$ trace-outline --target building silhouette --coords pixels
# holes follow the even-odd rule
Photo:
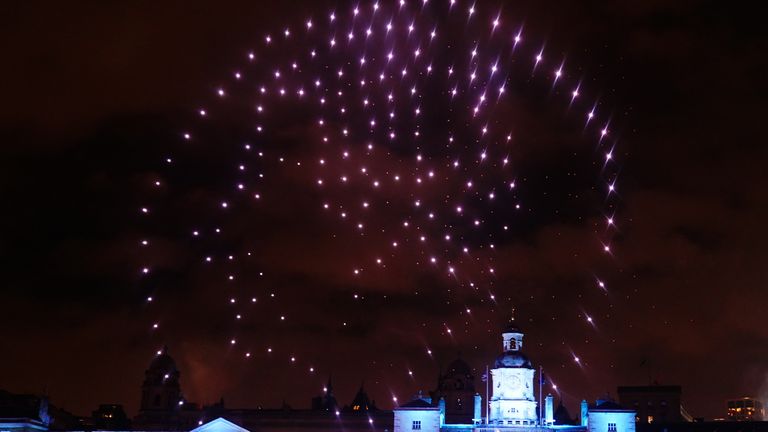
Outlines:
[[[475,385],[474,381],[475,379],[470,367],[462,358],[458,358],[451,362],[444,373],[439,373],[437,387],[431,394],[432,400],[438,401],[442,399],[445,401],[445,421],[451,423],[471,423],[473,418],[474,410]]]
[[[652,385],[648,386],[619,386],[617,390],[620,403],[625,406],[632,408],[637,412],[637,423],[674,423],[692,421],[692,417],[687,412],[682,404],[682,387],[675,385]]]

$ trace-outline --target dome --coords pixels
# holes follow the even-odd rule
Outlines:
[[[171,356],[167,352],[167,346],[152,360],[148,369],[152,371],[156,371],[161,372],[164,374],[168,374],[176,372],[177,370],[175,362]]]
[[[496,358],[495,364],[495,368],[523,368],[532,369],[533,367],[529,359],[522,353],[518,351],[508,351],[503,353]]]
[[[502,334],[507,333],[516,333],[523,334],[523,332],[519,326],[518,326],[514,320],[509,321],[504,327],[502,331]]]

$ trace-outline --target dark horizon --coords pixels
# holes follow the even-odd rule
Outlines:
[[[475,40],[490,51],[510,46],[494,39],[486,18],[500,12],[500,30],[512,35],[522,27],[521,58],[510,60],[510,102],[496,102],[492,132],[511,130],[515,191],[499,191],[488,186],[508,174],[496,165],[476,169],[475,185],[463,188],[469,170],[443,175],[442,159],[477,157],[472,119],[451,111],[432,116],[428,103],[440,100],[441,79],[425,80],[423,101],[406,109],[424,108],[424,149],[383,140],[376,157],[351,144],[320,146],[314,109],[296,103],[266,108],[273,129],[261,143],[254,132],[259,85],[234,83],[232,72],[246,70],[248,52],[261,49],[267,32],[277,40],[288,24],[298,39],[309,16],[320,26],[329,10],[347,11],[351,3],[330,1],[257,4],[238,0],[160,3],[141,0],[130,5],[17,3],[6,13],[0,127],[0,189],[5,200],[0,250],[4,276],[0,330],[0,390],[50,394],[55,405],[85,416],[102,403],[121,403],[135,415],[143,373],[156,350],[166,344],[178,363],[185,397],[202,405],[224,398],[228,406],[305,407],[332,373],[341,404],[348,403],[361,383],[382,408],[433,386],[439,370],[459,354],[475,369],[493,360],[502,346],[498,332],[513,312],[526,331],[526,353],[557,385],[572,415],[579,401],[614,394],[619,385],[674,384],[683,387],[683,403],[694,417],[725,417],[727,398],[768,395],[768,332],[762,310],[768,300],[766,258],[768,207],[762,115],[765,110],[768,42],[758,12],[710,1],[628,4],[598,2],[476,2],[480,24],[442,12],[412,12],[437,27],[436,44],[446,39],[458,44],[435,54],[435,64],[470,49]],[[442,246],[434,247],[435,267],[415,240],[399,255],[383,253],[384,265],[373,264],[413,205],[453,210],[459,201],[481,228],[458,227],[458,215],[427,232],[440,239],[446,230],[473,247],[471,259]],[[316,180],[315,159],[326,156],[334,176],[353,172],[329,156],[350,147],[353,161],[375,172],[427,175],[413,160],[423,152],[442,183],[421,194],[415,186],[389,188],[376,197],[359,186],[306,187]],[[568,103],[570,88],[551,80],[551,71],[562,61],[565,83],[581,83],[580,91],[611,129],[603,142],[583,123],[584,100]],[[369,199],[375,211],[358,213],[366,235],[322,211],[325,201],[352,206]],[[244,157],[243,144],[252,142],[301,165],[268,164]],[[287,77],[294,52],[308,47],[288,43],[271,55]],[[232,208],[223,214],[220,205],[240,180],[259,201],[225,200]],[[460,147],[430,147],[453,124]],[[530,68],[531,57],[544,45],[546,74]],[[260,179],[232,174],[240,163],[268,175]],[[408,119],[394,127],[403,137],[417,121]],[[258,57],[253,73],[278,69]],[[221,87],[231,90],[226,108],[215,98]],[[345,58],[340,64],[350,75],[362,69]],[[501,143],[483,146],[496,161]],[[597,161],[615,143],[610,164]],[[616,192],[606,195],[605,182],[616,179]],[[425,53],[433,47],[419,27]],[[206,253],[216,258],[211,266],[200,265]],[[610,238],[610,254],[601,251],[603,238]],[[485,226],[508,228],[507,238]],[[487,191],[498,194],[497,204],[488,204]],[[204,124],[197,112],[210,107]]]

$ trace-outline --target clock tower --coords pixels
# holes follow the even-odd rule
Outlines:
[[[491,371],[492,383],[492,394],[490,401],[489,423],[499,425],[525,425],[529,426],[537,424],[537,405],[534,394],[534,380],[535,370],[530,361],[521,351],[523,344],[523,333],[512,318],[502,331],[503,353],[497,357],[494,367]]]

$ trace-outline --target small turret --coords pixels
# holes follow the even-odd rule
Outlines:
[[[554,416],[553,397],[550,393],[545,398],[545,414],[544,425],[550,425],[554,424]]]
[[[440,413],[440,424],[441,428],[444,425],[445,421],[446,403],[444,398],[440,398],[439,403],[438,401],[438,406]]]
[[[474,396],[474,409],[473,422],[476,426],[482,423],[482,396],[477,392]]]

